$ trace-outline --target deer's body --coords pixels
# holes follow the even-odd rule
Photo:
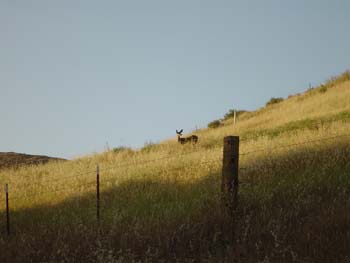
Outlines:
[[[186,137],[182,138],[182,136],[181,138],[183,130],[182,129],[179,131],[176,130],[177,135],[178,139],[178,141],[180,144],[184,144],[189,142],[193,143],[197,143],[198,141],[198,136],[194,135],[188,136],[190,137]]]

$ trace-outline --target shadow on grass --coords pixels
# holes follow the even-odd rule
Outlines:
[[[3,232],[0,241],[0,262],[129,262],[133,261],[150,262],[254,262],[266,260],[270,262],[349,262],[350,256],[348,249],[350,242],[350,161],[350,147],[348,143],[340,142],[332,145],[324,145],[316,149],[305,148],[291,152],[284,152],[268,158],[262,157],[249,161],[247,170],[242,171],[241,178],[248,183],[241,186],[239,195],[240,201],[238,210],[235,215],[235,222],[222,211],[220,203],[220,175],[219,170],[187,184],[173,181],[134,180],[104,188],[101,194],[101,212],[100,225],[96,220],[96,200],[95,193],[74,197],[59,204],[40,206],[11,212],[12,232],[11,237],[5,237]],[[4,222],[4,214],[1,213],[1,229],[5,229]]]
[[[55,205],[43,205],[11,212],[11,237],[5,237],[5,220],[1,220],[2,237],[0,241],[0,262],[6,262],[34,262],[56,262],[67,258],[67,262],[95,262],[99,257],[125,258],[125,262],[138,259],[146,260],[171,259],[190,257],[198,257],[202,255],[223,253],[222,249],[225,238],[222,234],[221,225],[230,225],[230,219],[220,212],[218,189],[220,184],[218,174],[209,174],[203,179],[188,184],[163,181],[144,180],[140,179],[104,188],[101,192],[100,224],[96,218],[96,194],[92,193],[75,197]],[[1,218],[5,219],[5,214],[1,213]]]

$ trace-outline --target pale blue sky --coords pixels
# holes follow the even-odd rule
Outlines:
[[[350,68],[350,1],[346,0],[234,1],[152,0],[128,1],[86,1],[62,0],[58,1],[0,0],[0,151],[11,151],[58,156],[67,158],[102,151],[107,143],[111,148],[120,145],[139,147],[148,141],[156,142],[175,136],[175,129],[191,130],[196,127],[205,127],[209,121],[220,118],[231,108],[254,109],[263,106],[270,97],[284,97],[307,89],[310,82],[315,85],[336,74]]]

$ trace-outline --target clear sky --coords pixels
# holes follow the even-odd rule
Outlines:
[[[229,0],[168,0],[83,1],[65,0],[56,1],[38,0],[0,0],[0,151],[12,151],[70,158],[104,150],[107,144],[112,148],[120,145],[138,147],[149,141],[156,142],[175,136],[175,129],[183,129],[188,132],[197,127],[206,127],[208,122],[222,117],[231,108],[252,110],[262,106],[272,97],[283,97],[306,90],[310,84],[317,85],[331,76],[350,68],[350,0],[239,1]]]

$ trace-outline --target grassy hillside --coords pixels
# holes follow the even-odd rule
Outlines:
[[[11,234],[8,238],[5,233],[4,195],[1,191],[0,238],[0,262],[223,262],[350,262],[350,139],[350,80],[344,73],[321,86],[258,110],[241,114],[235,127],[231,119],[226,120],[220,128],[198,130],[199,141],[198,145],[179,145],[174,138],[157,145],[149,145],[140,150],[119,149],[66,162],[54,162],[38,166],[29,166],[18,169],[8,169],[0,171],[0,182],[10,184]],[[239,205],[233,221],[222,209],[220,188],[223,137],[228,135],[239,135],[241,139]],[[97,163],[100,167],[101,185],[101,220],[98,228],[95,213],[95,171]]]
[[[12,168],[17,168],[21,166],[30,165],[40,164],[44,164],[50,161],[64,161],[64,159],[45,156],[35,155],[24,154],[11,152],[0,152],[0,169],[4,169],[14,167]]]

